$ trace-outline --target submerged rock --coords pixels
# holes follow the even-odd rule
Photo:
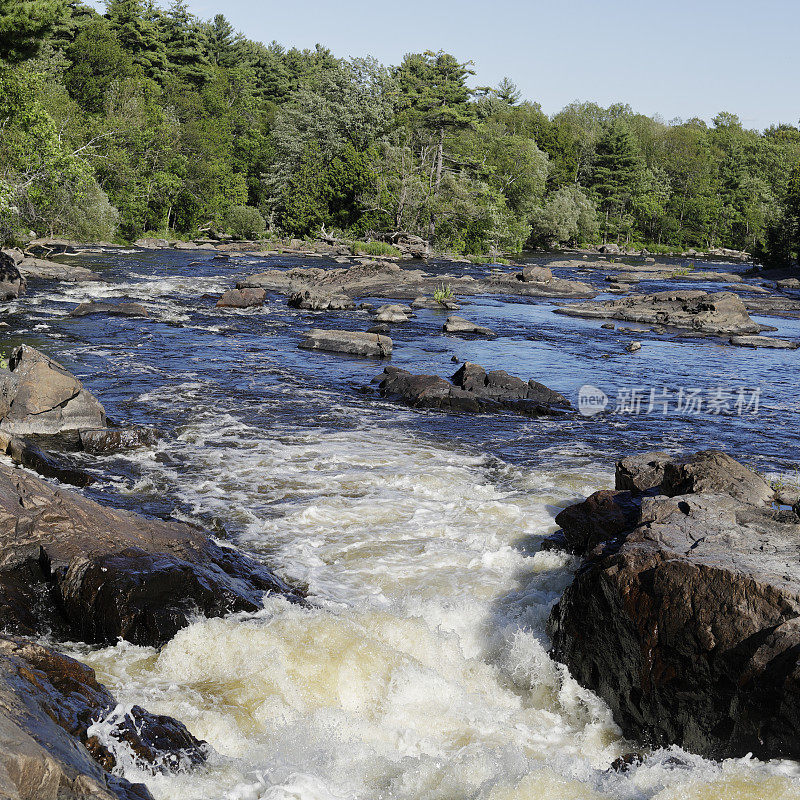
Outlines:
[[[800,757],[800,569],[797,558],[800,518],[796,513],[769,508],[764,479],[723,453],[708,451],[663,465],[662,454],[651,454],[618,465],[618,486],[631,481],[643,487],[660,480],[671,497],[623,490],[599,492],[557,517],[573,550],[587,555],[549,620],[554,656],[568,666],[574,678],[607,700],[624,734],[655,746],[677,745],[711,758],[738,757],[751,752],[760,758]]]
[[[151,428],[137,427],[119,427],[84,430],[79,431],[79,438],[83,451],[94,454],[106,454],[155,444],[158,438],[155,430]]]
[[[110,772],[116,768],[116,757],[90,731],[92,724],[107,717],[117,705],[115,698],[97,681],[93,670],[48,648],[16,638],[0,637],[0,796],[20,800],[153,800],[150,793],[143,784],[134,784]],[[141,767],[154,771],[165,771],[201,763],[206,759],[206,744],[193,737],[181,723],[169,717],[154,715],[135,705],[128,713],[120,713],[119,723],[110,732],[110,736],[127,745]]]
[[[93,643],[113,644],[120,637],[136,644],[158,646],[169,639],[195,615],[220,616],[237,611],[254,611],[261,608],[263,593],[276,592],[297,600],[299,596],[261,564],[235,549],[218,545],[198,529],[183,523],[150,519],[131,513],[104,507],[84,497],[54,487],[30,475],[0,466],[0,614],[7,629],[33,635],[50,629],[55,636]]]
[[[145,306],[139,303],[129,302],[112,303],[91,301],[91,302],[82,303],[70,312],[70,316],[76,317],[80,317],[97,314],[105,314],[134,317],[149,317],[149,312]]]
[[[319,350],[382,358],[387,357],[392,354],[393,344],[391,338],[377,333],[354,331],[315,329],[304,333],[299,347],[304,349]]]
[[[533,380],[526,382],[503,371],[488,372],[478,365],[466,361],[452,377],[450,381],[431,375],[416,375],[395,367],[387,367],[384,372],[373,381],[378,383],[381,394],[398,396],[413,407],[438,409],[463,412],[481,412],[507,410],[531,416],[556,415],[571,407],[569,401],[560,394]]]
[[[45,477],[53,478],[61,482],[80,487],[86,487],[93,483],[95,479],[92,475],[52,454],[44,451],[33,442],[16,437],[6,438],[4,434],[0,433],[0,446],[7,455],[16,463],[26,467]]]
[[[746,334],[759,332],[759,324],[750,318],[744,305],[738,296],[729,292],[708,293],[701,291],[668,291],[647,295],[632,295],[621,299],[598,302],[583,302],[556,309],[556,313],[577,317],[614,319],[632,322],[663,325],[690,329],[699,332],[718,334]]]

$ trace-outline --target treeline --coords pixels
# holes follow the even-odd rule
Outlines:
[[[727,247],[752,250],[774,264],[795,261],[800,243],[800,130],[784,124],[761,133],[744,129],[736,116],[721,112],[710,127],[700,120],[666,122],[633,112],[629,106],[574,103],[549,118],[537,103],[524,101],[509,78],[494,87],[470,89],[471,66],[445,53],[408,54],[399,66],[389,68],[371,59],[340,60],[324,47],[303,51],[247,40],[220,14],[211,21],[196,19],[181,0],[164,9],[147,0],[109,0],[103,16],[76,0],[0,0],[0,239],[29,231],[87,239],[134,238],[146,232],[191,235],[210,230],[257,238],[267,232],[302,236],[324,231],[362,240],[400,229],[431,239],[438,249],[459,252],[519,251],[523,246],[610,242],[656,249]]]

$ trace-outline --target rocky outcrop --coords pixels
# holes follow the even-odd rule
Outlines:
[[[556,309],[556,313],[578,317],[622,320],[632,322],[663,325],[684,328],[703,333],[722,334],[742,334],[759,333],[760,325],[752,320],[740,298],[731,292],[708,293],[701,291],[668,291],[647,295],[633,295],[619,299],[600,302],[584,302]]]
[[[478,325],[464,318],[457,316],[449,316],[443,327],[443,332],[458,335],[470,335],[492,337],[497,336],[490,328]]]
[[[769,488],[762,478],[724,454],[708,450],[688,458],[664,462],[661,454],[647,454],[636,461],[625,459],[618,465],[618,485],[637,484],[650,490],[644,495],[627,489],[601,492],[559,514],[564,536],[573,550],[587,555],[549,620],[554,656],[566,664],[575,678],[607,700],[624,734],[656,746],[675,744],[713,758],[742,756],[749,752],[763,758],[800,756],[800,569],[797,559],[800,519],[794,511],[779,511],[769,505]],[[661,480],[663,494],[647,485]]]
[[[311,329],[303,334],[303,339],[299,345],[302,349],[317,350],[344,353],[361,356],[384,358],[391,355],[393,344],[391,338],[380,334],[365,332],[337,330]]]
[[[664,479],[664,471],[666,464],[673,460],[670,455],[662,451],[658,451],[637,455],[629,456],[619,460],[616,464],[615,486],[617,490],[629,490],[639,492],[643,492],[660,487]]]
[[[54,280],[77,283],[84,282],[106,282],[102,276],[85,267],[63,264],[45,259],[30,257],[26,257],[17,265],[21,274],[27,279]]]
[[[0,251],[0,300],[4,301],[16,298],[25,291],[26,285],[25,279],[20,272],[17,265],[17,261],[10,252]]]
[[[263,593],[278,592],[298,600],[298,595],[263,566],[234,548],[218,545],[198,529],[180,522],[156,520],[106,507],[62,489],[58,489],[26,473],[0,466],[0,616],[8,630],[27,635],[51,630],[54,636],[95,643],[114,643],[119,637],[140,645],[160,645],[185,626],[193,615],[220,616],[236,611],[254,611],[261,607]]]
[[[60,364],[32,347],[22,345],[14,351],[10,359],[9,370],[0,370],[0,430],[16,435],[37,434],[55,434],[63,431],[105,427],[106,415],[99,401],[70,373]]]
[[[0,432],[0,447],[14,462],[30,469],[39,474],[74,486],[85,487],[93,483],[95,478],[84,470],[65,461],[60,457],[44,451],[36,443],[17,437],[10,437]]]
[[[526,382],[503,371],[487,371],[479,365],[467,362],[452,376],[451,381],[432,375],[416,375],[396,367],[389,367],[372,382],[377,383],[383,395],[396,396],[413,407],[473,413],[506,410],[530,416],[550,416],[560,414],[571,408],[569,401],[560,394],[533,380]]]
[[[130,302],[123,302],[113,303],[92,301],[90,302],[82,303],[70,312],[70,316],[77,317],[81,317],[98,314],[104,314],[120,316],[137,317],[148,317],[149,313],[146,307],[140,303]]]
[[[232,289],[225,292],[216,304],[216,307],[223,308],[240,308],[259,307],[263,305],[265,298],[265,290],[256,288],[244,288],[240,289]]]
[[[754,348],[782,349],[794,350],[800,347],[800,343],[776,338],[752,335],[754,336],[734,336],[730,338],[729,343],[735,346]]]
[[[169,717],[153,715],[136,705],[126,713],[117,708],[116,700],[96,679],[93,670],[48,648],[16,638],[0,637],[0,796],[17,800],[151,800],[151,793],[141,784],[133,784],[111,772],[116,766],[115,746],[107,748],[93,732],[93,724],[111,718],[108,737],[128,749],[143,768],[153,771],[165,771],[201,763],[206,759],[206,744],[195,739],[181,723]]]
[[[355,303],[347,295],[307,289],[293,291],[289,297],[288,305],[295,308],[318,311],[325,310],[350,310],[355,308]],[[247,290],[246,286],[243,291]]]

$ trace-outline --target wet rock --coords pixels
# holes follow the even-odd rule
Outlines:
[[[313,329],[304,333],[299,347],[305,349],[346,353],[354,355],[383,358],[391,355],[393,344],[391,338],[375,333],[355,331]]]
[[[64,483],[80,487],[86,487],[93,483],[95,478],[84,470],[67,463],[63,459],[44,451],[33,442],[16,437],[10,437],[7,441],[3,441],[4,436],[0,433],[0,447],[4,446],[4,452],[16,463],[26,467],[45,477],[52,478]]]
[[[632,353],[640,350],[642,346],[640,342],[633,341],[629,343],[625,348],[626,352]]]
[[[614,330],[616,326],[615,325],[614,323],[605,323],[600,326],[603,329]]]
[[[520,280],[527,282],[546,282],[553,279],[553,274],[551,269],[547,267],[536,265],[530,265],[525,267],[520,275]]]
[[[487,327],[478,325],[464,318],[456,316],[451,316],[447,318],[443,328],[444,333],[457,334],[465,334],[492,337],[497,336],[492,330]]]
[[[141,304],[132,302],[126,302],[112,303],[91,301],[91,302],[82,303],[70,312],[70,316],[76,317],[80,317],[97,314],[105,314],[134,317],[149,317],[149,312],[146,307]]]
[[[232,289],[225,292],[216,304],[216,307],[225,308],[238,308],[259,307],[263,305],[266,293],[264,289],[250,288],[245,288],[241,289]]]
[[[87,268],[73,265],[67,265],[40,258],[26,257],[18,265],[19,270],[26,279],[58,280],[68,282],[105,282],[104,278],[100,275]]]
[[[724,452],[715,450],[706,450],[697,453],[685,459],[667,461],[664,465],[662,488],[664,495],[673,496],[693,493],[726,494],[744,503],[762,505],[773,502],[774,491],[763,477],[740,463]]]
[[[288,305],[291,307],[308,310],[349,310],[355,308],[355,304],[351,299],[346,296],[341,294],[327,293],[307,289],[293,292],[289,298]]]
[[[18,268],[16,259],[8,251],[0,251],[0,300],[3,301],[16,298],[25,291],[26,285],[25,279]]]
[[[556,415],[571,407],[568,401],[560,394],[533,380],[526,382],[503,371],[486,372],[481,366],[466,361],[452,377],[451,382],[434,375],[417,375],[395,367],[387,367],[382,375],[375,379],[382,394],[397,396],[413,407],[438,409],[463,412],[483,412],[507,410],[531,416]]]
[[[380,323],[398,323],[407,322],[413,315],[413,310],[410,306],[394,304],[384,305],[378,308],[376,313],[375,320]]]
[[[584,501],[563,510],[555,518],[556,523],[560,526],[566,550],[573,553],[582,554],[592,549],[600,543],[612,540],[632,528],[638,521],[641,509],[640,504],[630,491],[605,490],[596,492]]]
[[[0,636],[0,795],[20,800],[153,800],[143,784],[133,784],[111,772],[116,766],[116,758],[89,731],[93,723],[107,717],[117,705],[116,700],[96,679],[93,670],[48,648],[17,638]],[[201,763],[206,759],[206,744],[194,738],[180,722],[169,717],[153,715],[135,706],[126,714],[120,713],[119,724],[111,735],[127,744],[143,768],[158,772]]]
[[[122,451],[155,444],[157,440],[157,435],[155,429],[140,427],[120,427],[85,430],[79,431],[79,438],[82,449],[86,452],[98,455]]]
[[[626,490],[638,492],[644,492],[661,486],[664,479],[664,471],[666,464],[672,461],[670,455],[662,451],[655,451],[626,457],[617,461],[615,472],[615,486],[617,490]]]
[[[35,434],[53,434],[68,430],[105,427],[106,416],[103,408],[94,396],[82,386],[81,382],[57,362],[32,347],[23,344],[13,352],[9,363],[10,371],[0,371],[0,412],[4,412],[0,424],[0,430],[16,435]]]
[[[195,615],[221,616],[237,611],[254,611],[261,608],[264,593],[277,592],[296,600],[300,597],[262,565],[237,550],[216,544],[198,529],[180,522],[155,520],[105,507],[64,489],[58,489],[26,473],[0,466],[0,614],[7,629],[20,633],[37,634],[49,629],[55,637],[110,645],[120,637],[135,644],[161,646]]]
[[[734,336],[729,339],[730,344],[741,347],[779,349],[788,349],[793,350],[800,347],[800,343],[786,340],[756,335],[751,336]]]
[[[800,279],[796,278],[786,278],[788,279],[783,279],[776,282],[776,286],[780,291],[793,290],[800,290]]]
[[[648,324],[657,324],[690,329],[694,331],[718,334],[739,334],[758,333],[759,324],[752,320],[739,297],[731,292],[708,293],[700,291],[670,291],[647,295],[632,295],[624,298],[599,302],[584,302],[557,309],[556,313],[579,317],[615,319]]]
[[[367,332],[373,334],[377,334],[387,336],[391,331],[389,325],[384,323],[380,323],[370,327]]]

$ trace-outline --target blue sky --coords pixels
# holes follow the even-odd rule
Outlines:
[[[800,0],[560,0],[394,0],[305,0],[251,3],[244,0],[188,0],[193,13],[206,19],[222,11],[235,27],[251,38],[266,42],[274,39],[287,46],[312,47],[319,41],[339,56],[373,55],[385,63],[397,64],[407,52],[442,49],[475,63],[477,85],[494,85],[506,74],[515,81],[527,99],[539,101],[546,112],[552,114],[573,100],[591,100],[606,106],[619,100],[646,114],[660,113],[666,119],[699,117],[709,120],[721,109],[738,114],[747,127],[762,128],[776,121],[796,124],[800,118]]]

